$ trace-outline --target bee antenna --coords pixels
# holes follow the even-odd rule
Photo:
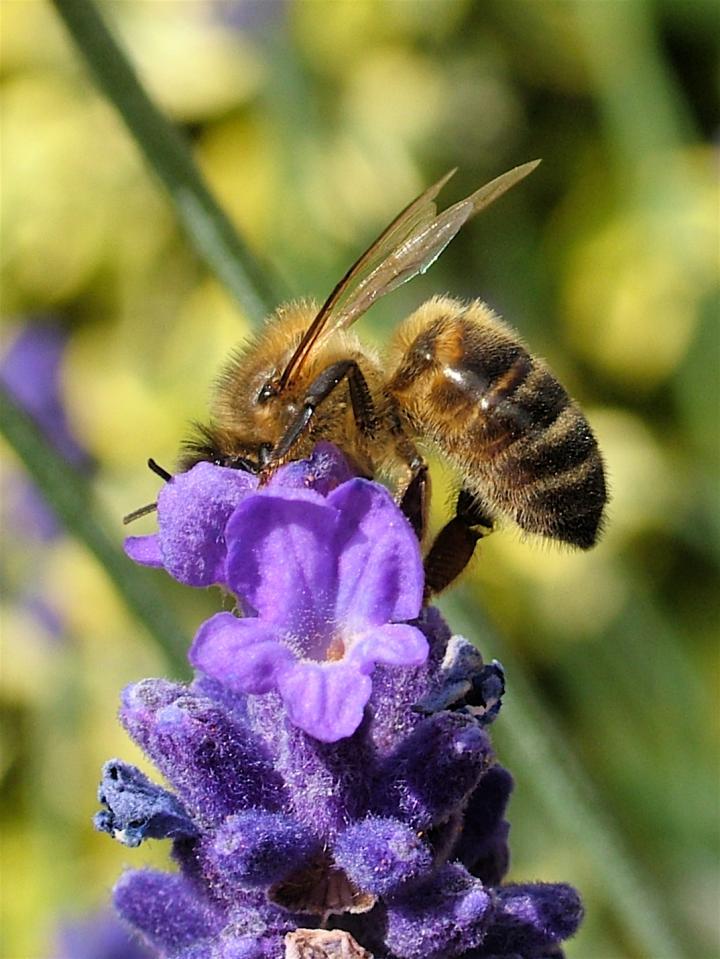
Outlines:
[[[147,467],[166,482],[172,480],[172,475],[158,464],[153,458],[149,458],[147,462]]]
[[[152,503],[137,509],[123,517],[123,525],[127,525],[132,522],[141,517],[157,510],[157,503]]]

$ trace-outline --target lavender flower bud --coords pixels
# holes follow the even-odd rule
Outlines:
[[[335,863],[343,868],[348,876],[357,886],[377,895],[385,895],[393,892],[405,883],[428,871],[433,860],[430,851],[415,831],[397,819],[370,817],[351,826],[340,835],[334,847]]]
[[[476,786],[492,760],[492,748],[487,735],[471,717],[444,712],[421,721],[385,763],[377,791],[376,808],[384,814],[399,809],[405,819],[419,829],[426,829],[446,819],[455,807],[461,804]]]
[[[276,808],[280,802],[282,784],[256,736],[212,701],[188,692],[185,688],[161,681],[147,680],[125,690],[120,716],[127,730],[144,749],[175,788],[187,807],[204,823],[216,823],[228,815],[251,807]]]
[[[480,880],[475,879],[461,867],[448,864],[429,878],[427,882],[389,900],[385,941],[392,953],[404,959],[443,959],[447,956],[455,956],[483,945],[492,912],[492,899]]]
[[[299,821],[283,813],[274,813],[257,810],[251,810],[228,817],[218,828],[206,853],[206,857],[219,875],[223,875],[223,881],[242,887],[269,887],[299,868],[320,852],[320,843]]]
[[[139,870],[124,874],[114,889],[114,904],[121,917],[137,929],[153,948],[161,955],[175,955],[183,948],[206,938],[219,929],[220,918],[209,905],[200,901],[196,889],[183,876],[146,870]]]

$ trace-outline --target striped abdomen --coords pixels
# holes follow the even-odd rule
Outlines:
[[[542,361],[533,357],[508,329],[480,302],[466,306],[444,299],[431,301],[407,322],[413,339],[405,338],[405,354],[388,388],[400,408],[404,409],[415,431],[429,439],[463,472],[466,486],[491,508],[511,516],[523,529],[588,549],[596,541],[606,497],[603,465],[594,436],[581,411]]]

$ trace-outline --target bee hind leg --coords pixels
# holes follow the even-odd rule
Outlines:
[[[424,602],[429,602],[430,598],[450,585],[463,571],[471,559],[478,540],[489,534],[493,528],[493,520],[486,508],[476,495],[463,488],[459,493],[456,505],[456,515],[440,530],[424,560],[425,576]]]

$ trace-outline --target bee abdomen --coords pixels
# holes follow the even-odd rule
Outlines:
[[[497,457],[491,467],[490,476],[499,506],[509,512],[524,530],[566,542],[581,548],[588,548],[596,542],[606,498],[603,464],[592,432],[576,406],[571,403],[551,429],[527,435],[507,449],[503,456]]]
[[[524,528],[584,549],[589,549],[597,541],[607,496],[603,464],[596,445],[584,461],[574,468],[567,469],[554,477],[537,481],[527,491],[527,502],[519,512],[518,521]]]

